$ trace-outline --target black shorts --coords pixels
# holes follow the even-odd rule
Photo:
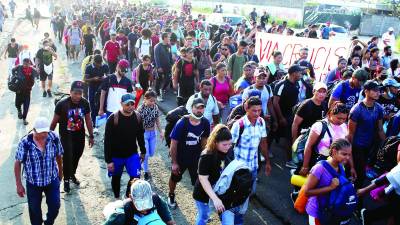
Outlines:
[[[182,177],[186,170],[190,171],[189,172],[190,177],[192,185],[194,185],[197,179],[198,175],[197,171],[198,169],[198,165],[196,164],[193,166],[183,166],[179,165],[180,170],[180,174],[178,175],[176,175],[171,172],[171,180],[177,183],[181,181]]]
[[[51,74],[47,74],[47,73],[41,70],[39,75],[40,81],[46,81],[48,78],[48,80],[52,80],[53,78],[53,71]]]

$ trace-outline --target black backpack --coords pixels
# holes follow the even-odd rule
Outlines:
[[[12,70],[12,73],[8,80],[8,89],[13,92],[17,92],[21,90],[22,89],[26,79],[22,72],[22,67],[20,66]]]
[[[379,173],[381,173],[389,171],[394,167],[397,165],[397,159],[396,161],[398,151],[398,147],[400,143],[400,137],[395,136],[391,136],[386,139],[383,144],[381,148],[378,150],[377,155],[377,160],[374,167],[375,168],[377,169]]]
[[[166,146],[169,147],[171,142],[170,135],[172,131],[179,119],[188,114],[188,112],[185,106],[178,106],[178,107],[168,112],[166,118],[167,124],[166,122],[165,130],[165,134]]]
[[[253,180],[252,174],[251,173],[249,169],[239,169],[234,173],[230,186],[224,194],[218,196],[221,200],[226,209],[230,209],[239,206],[243,204],[249,196],[252,190]]]

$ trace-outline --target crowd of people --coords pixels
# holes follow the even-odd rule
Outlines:
[[[399,135],[400,77],[399,60],[393,57],[389,38],[383,38],[384,48],[379,50],[377,36],[367,44],[353,37],[350,57],[338,59],[338,66],[330,71],[325,80],[320,80],[308,58],[308,48],[301,48],[297,62],[286,69],[282,63],[282,52],[275,51],[270,62],[262,66],[255,52],[255,33],[264,32],[292,35],[294,31],[283,24],[269,23],[267,12],[258,20],[255,9],[251,14],[250,28],[245,21],[234,27],[227,23],[215,28],[207,23],[207,15],[184,14],[191,10],[177,11],[142,5],[108,3],[104,5],[73,5],[70,11],[55,13],[51,20],[54,38],[46,33],[37,53],[30,55],[29,46],[18,48],[15,38],[8,47],[7,53],[10,60],[10,81],[15,81],[17,115],[26,124],[34,78],[40,78],[43,97],[52,97],[53,60],[65,52],[70,63],[82,62],[82,80],[72,82],[69,95],[57,101],[52,122],[45,118],[35,119],[33,132],[24,137],[19,144],[15,159],[15,172],[18,196],[27,194],[31,223],[37,225],[43,222],[40,207],[42,192],[50,209],[45,224],[54,224],[60,205],[60,182],[67,194],[71,191],[71,182],[80,185],[76,173],[88,134],[89,147],[93,146],[96,134],[105,123],[104,157],[115,200],[123,200],[119,206],[123,213],[107,215],[107,224],[147,224],[146,221],[160,221],[153,224],[175,224],[170,212],[177,207],[175,190],[185,171],[189,172],[197,214],[195,225],[207,224],[213,211],[217,211],[222,225],[242,224],[251,196],[256,194],[257,179],[261,169],[269,176],[271,171],[272,150],[278,141],[285,145],[286,166],[296,175],[307,177],[295,201],[307,198],[302,207],[309,217],[309,224],[347,224],[355,211],[365,225],[384,218],[388,224],[400,224],[399,211],[400,204],[399,187],[389,176],[400,161],[400,140]],[[152,191],[150,183],[152,169],[149,159],[155,154],[158,138],[165,139],[168,145],[171,165],[167,203]],[[175,95],[177,107],[167,114],[165,130],[161,125],[157,102],[167,101],[167,93]],[[381,188],[380,199],[385,199],[385,204],[372,209],[362,201],[371,189]],[[121,179],[124,168],[130,177],[125,194],[121,196]],[[349,197],[342,205],[330,200],[339,193]],[[21,164],[25,167],[26,186],[21,183]],[[13,77],[24,77],[25,83],[18,85]],[[391,185],[396,190],[384,192],[386,187]],[[56,49],[57,40],[65,45]],[[58,135],[53,131],[59,125]],[[389,28],[389,35],[393,35],[393,29]],[[342,210],[329,210],[336,206]],[[115,219],[122,214],[123,220]],[[221,5],[215,11],[222,11]]]

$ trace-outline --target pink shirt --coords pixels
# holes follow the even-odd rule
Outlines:
[[[219,82],[216,77],[212,77],[210,80],[214,88],[213,92],[213,96],[219,101],[224,104],[227,104],[229,100],[230,94],[230,82],[229,78],[225,78],[225,81],[222,83]]]
[[[341,125],[335,125],[328,122],[328,127],[329,131],[332,136],[332,142],[336,140],[341,138],[345,138],[348,134],[348,128],[346,122]],[[326,156],[329,156],[329,149],[331,141],[329,136],[327,132],[326,132],[324,136],[321,140],[317,147],[319,154]],[[313,132],[319,135],[321,134],[322,128],[322,124],[321,122],[317,122],[313,124],[311,128],[311,132]],[[325,122],[328,119],[324,119]]]

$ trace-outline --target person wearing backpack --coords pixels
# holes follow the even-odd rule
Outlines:
[[[82,30],[79,28],[78,21],[74,20],[72,23],[72,27],[68,29],[69,42],[68,42],[70,53],[70,57],[73,61],[77,62],[79,54],[81,47],[81,43],[83,43],[83,37]]]
[[[225,207],[222,201],[214,191],[213,188],[219,179],[222,172],[222,161],[225,161],[225,168],[228,164],[226,160],[225,160],[229,150],[231,149],[232,137],[229,128],[222,124],[218,124],[211,133],[205,148],[200,155],[198,173],[198,178],[194,187],[193,193],[193,197],[196,203],[197,212],[196,225],[206,225],[210,215],[210,207],[209,202],[211,200],[217,212],[221,217],[221,224],[228,224],[224,215],[224,211],[229,209]]]
[[[154,52],[154,56],[155,66],[157,69],[157,75],[156,86],[155,90],[158,96],[158,101],[164,101],[164,93],[170,84],[171,80],[171,73],[173,62],[170,44],[170,37],[168,33],[162,33],[162,42],[158,43],[155,47]]]
[[[305,195],[309,198],[306,207],[306,211],[309,217],[309,225],[342,225],[349,224],[350,220],[357,206],[357,199],[356,192],[351,182],[346,177],[344,171],[344,164],[350,161],[352,152],[350,142],[345,139],[338,139],[331,144],[329,156],[331,156],[328,160],[324,160],[317,164],[312,168],[305,184],[304,191]]]
[[[51,92],[53,76],[53,68],[54,70],[53,61],[53,56],[55,61],[57,59],[57,55],[54,50],[51,46],[51,42],[47,41],[49,40],[44,40],[43,43],[43,47],[38,50],[36,54],[35,61],[36,66],[39,70],[39,76],[41,83],[41,87],[43,91],[43,97],[52,97],[52,92]],[[45,87],[45,83],[47,79],[48,81],[48,86],[46,91]]]
[[[348,133],[348,129],[346,121],[347,120],[349,111],[344,104],[339,102],[330,107],[327,113],[326,118],[317,121],[313,124],[309,130],[308,136],[306,140],[303,159],[302,166],[300,169],[299,174],[306,177],[310,169],[310,168],[314,166],[317,161],[323,160],[329,158],[329,150],[331,143],[338,139],[342,139],[347,137]],[[356,178],[356,174],[351,159],[350,162],[351,174],[353,178]]]
[[[80,183],[75,174],[76,174],[77,168],[85,146],[85,123],[89,134],[89,147],[91,148],[94,143],[93,127],[91,117],[91,110],[88,101],[82,97],[84,85],[82,81],[74,81],[71,85],[70,96],[64,98],[58,102],[55,107],[54,114],[50,127],[53,131],[59,123],[59,130],[60,138],[64,151],[63,163],[64,185],[64,192],[69,193],[70,191],[70,181],[79,186]]]
[[[124,225],[174,225],[176,224],[173,218],[166,202],[157,194],[153,192],[150,184],[146,181],[139,179],[133,179],[130,184],[129,197],[123,201],[123,206],[125,217],[125,221]]]
[[[194,54],[198,62],[199,78],[201,80],[203,80],[205,76],[205,70],[209,69],[212,65],[212,60],[210,54],[210,52],[206,45],[207,45],[208,41],[206,38],[202,38],[201,40],[200,38],[199,46],[195,48],[195,54]]]
[[[265,173],[269,176],[271,169],[270,161],[268,155],[267,133],[264,119],[260,116],[262,113],[262,103],[260,97],[254,96],[245,101],[244,106],[246,113],[242,118],[233,123],[231,130],[233,143],[234,143],[234,158],[245,163],[251,170],[253,179],[252,193],[255,193],[256,187],[257,170],[259,166],[258,163],[258,155],[259,147],[263,156],[266,160],[265,169]]]
[[[144,136],[144,131],[142,119],[139,113],[134,110],[134,106],[135,96],[129,93],[122,95],[120,103],[122,108],[109,116],[106,123],[104,141],[104,158],[107,165],[108,176],[111,176],[111,184],[115,199],[120,199],[120,184],[124,166],[131,180],[140,177],[141,166],[146,154],[146,150]],[[126,193],[127,198],[130,189],[130,185],[128,182]]]
[[[30,223],[34,225],[45,224],[53,225],[58,215],[61,203],[60,194],[60,182],[63,177],[63,148],[61,144],[60,139],[56,133],[50,130],[49,120],[43,117],[39,117],[34,121],[33,131],[21,139],[18,145],[15,155],[14,171],[16,184],[17,195],[22,198],[27,197]],[[42,204],[43,192],[44,194],[48,211],[46,215],[46,221],[43,221],[41,208]],[[22,164],[26,182],[24,187],[21,180]]]
[[[178,90],[177,99],[177,104],[182,105],[186,104],[190,96],[192,96],[195,92],[199,83],[199,75],[197,67],[197,61],[193,57],[193,53],[194,49],[190,47],[183,50],[186,50],[186,54],[181,56],[181,58],[176,62],[174,66],[175,68],[172,81],[173,81],[173,87]]]
[[[153,46],[152,44],[151,37],[152,33],[150,29],[144,28],[146,29],[142,29],[141,34],[142,35],[137,41],[135,46],[136,52],[136,56],[137,56],[139,61],[141,61],[143,56],[146,55],[148,55],[153,56],[152,47]]]
[[[371,166],[375,163],[376,157],[375,146],[378,146],[387,138],[383,130],[383,108],[380,104],[376,102],[379,98],[380,94],[379,84],[377,82],[370,80],[365,83],[364,87],[365,99],[362,101],[354,105],[350,112],[349,120],[348,124],[349,128],[349,133],[348,138],[351,142],[353,146],[353,153],[354,164],[357,174],[357,179],[355,184],[357,188],[361,188],[364,182],[366,169],[367,166]]]
[[[176,184],[181,181],[183,173],[188,169],[190,176],[192,186],[195,184],[197,178],[198,162],[201,152],[204,148],[210,133],[210,124],[208,120],[203,117],[205,108],[204,100],[200,98],[193,99],[191,114],[189,116],[185,116],[179,120],[170,134],[171,142],[170,152],[172,161],[171,174],[169,181],[169,190],[168,203],[171,209],[175,209],[177,205],[175,199],[175,194]]]
[[[326,101],[327,87],[323,82],[318,82],[314,84],[313,91],[313,97],[302,102],[297,105],[298,107],[295,106],[294,109],[295,116],[291,127],[292,137],[292,143],[294,143],[297,138],[300,134],[303,129],[307,129],[311,127],[315,122],[324,118],[327,112],[327,103]]]
[[[212,90],[212,85],[210,81],[208,80],[202,80],[200,84],[200,92],[193,95],[189,98],[186,104],[186,108],[189,114],[190,112],[191,114],[191,106],[193,101],[197,98],[201,98],[205,102],[205,106],[204,117],[208,120],[210,124],[215,126],[215,125],[219,123],[219,111],[218,104],[214,96],[211,94]]]
[[[242,40],[239,43],[238,49],[236,53],[234,53],[229,57],[228,62],[228,76],[235,82],[237,82],[243,72],[244,66],[246,62],[246,58],[245,53],[247,49],[248,44],[247,42]]]
[[[255,69],[251,63],[245,63],[243,67],[243,72],[242,76],[238,79],[234,85],[234,88],[235,94],[239,94],[243,92],[243,90],[253,85],[254,81],[253,78],[254,80]]]
[[[18,119],[22,119],[24,125],[28,125],[27,119],[26,120],[30,104],[31,94],[32,87],[34,86],[34,81],[38,76],[37,72],[30,64],[30,59],[27,58],[23,60],[23,65],[19,65],[12,69],[11,77],[10,82],[12,82],[14,76],[22,82],[18,86],[18,90],[16,90],[15,105],[17,109],[18,113]],[[22,110],[20,109],[23,105]]]

